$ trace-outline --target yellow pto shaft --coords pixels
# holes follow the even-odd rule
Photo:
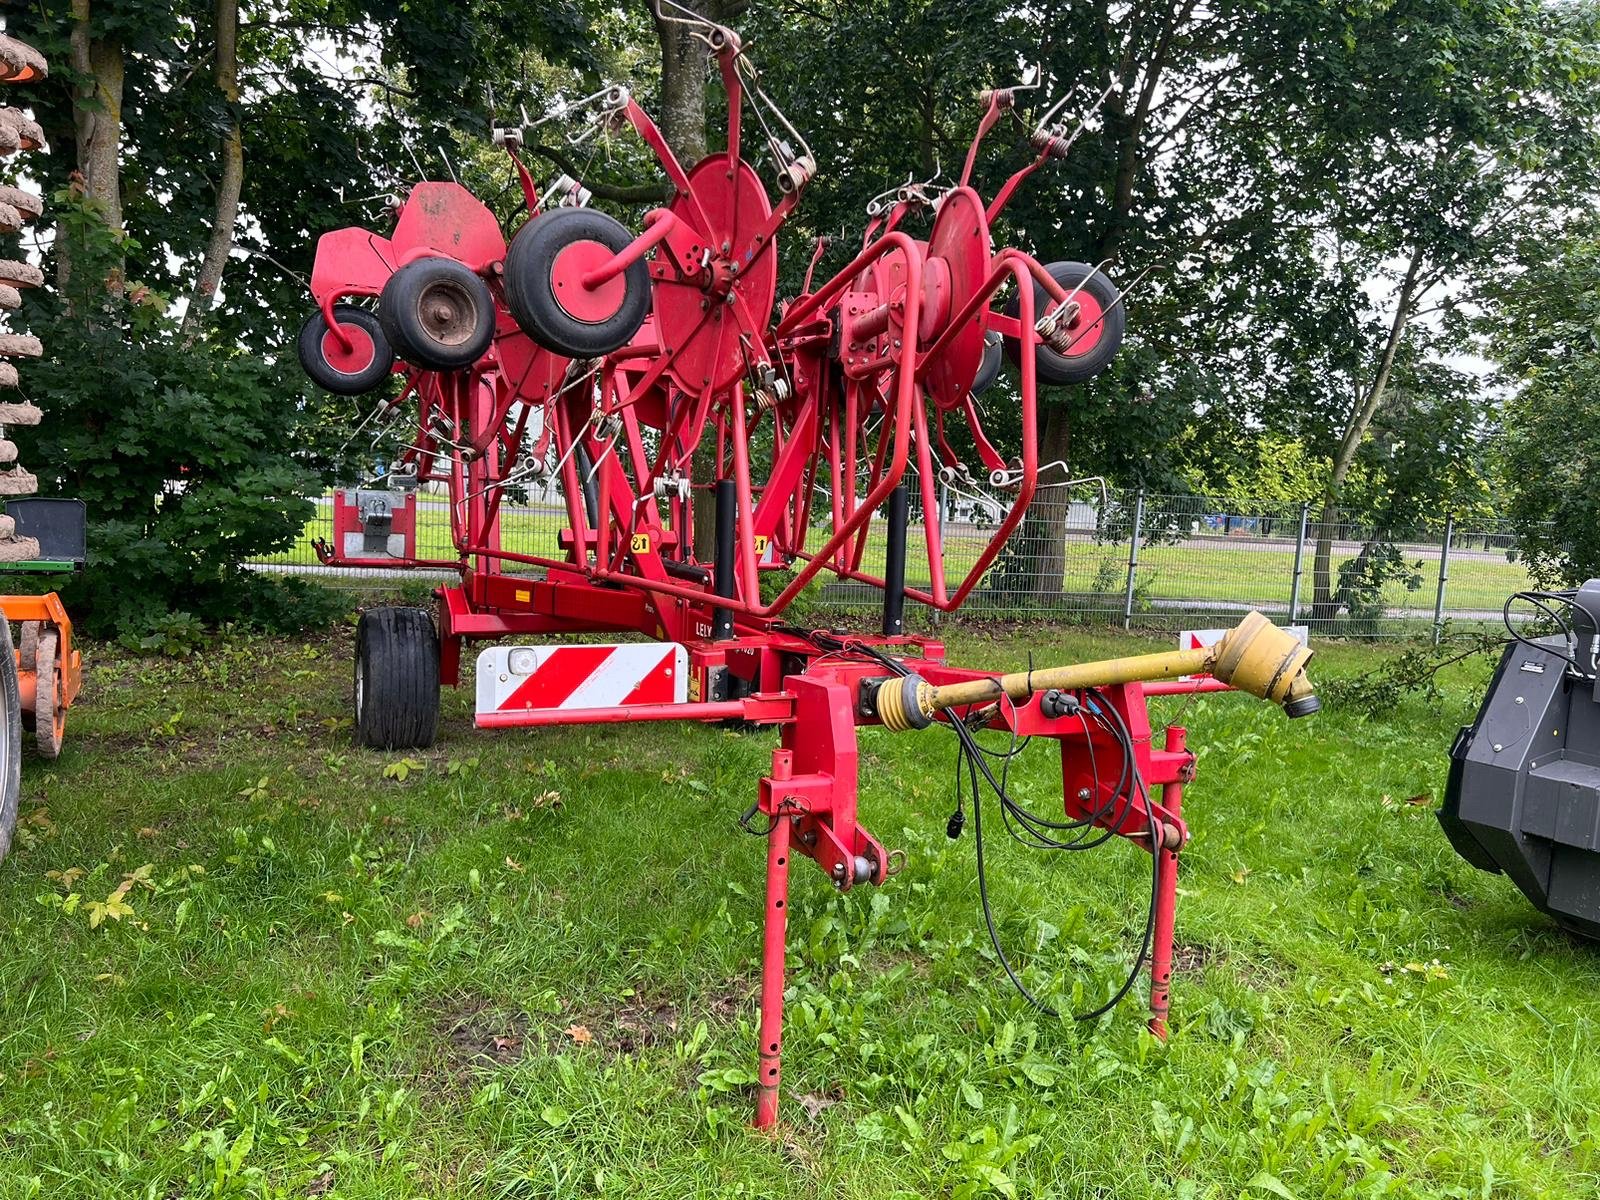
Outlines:
[[[1208,673],[1237,689],[1281,705],[1290,718],[1310,715],[1321,707],[1304,669],[1313,652],[1254,610],[1211,647],[1149,654],[1029,671],[935,687],[915,675],[884,681],[876,695],[877,710],[885,726],[896,731],[927,726],[940,711],[995,701],[1004,696],[1018,702],[1047,689],[1070,691],[1174,678],[1189,674]]]

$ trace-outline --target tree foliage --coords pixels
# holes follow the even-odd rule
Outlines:
[[[1600,408],[1595,401],[1600,395],[1600,221],[1590,218],[1577,223],[1568,235],[1553,243],[1527,247],[1534,261],[1523,270],[1510,274],[1495,287],[1488,321],[1506,381],[1517,390],[1505,407],[1499,463],[1510,515],[1533,574],[1548,586],[1575,584],[1600,574]]]

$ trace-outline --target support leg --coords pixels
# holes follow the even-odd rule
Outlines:
[[[784,997],[789,853],[792,817],[779,813],[768,836],[768,851],[760,1025],[759,1094],[755,1127],[768,1128],[777,1121]]]
[[[1152,1034],[1165,1041],[1168,1033],[1169,996],[1173,966],[1173,952],[1179,849],[1163,847],[1156,851],[1160,856],[1161,875],[1157,898],[1151,962],[1150,1018],[1148,1026]],[[1173,782],[1162,786],[1162,803],[1173,816],[1181,816],[1183,783]],[[1167,726],[1165,749],[1182,751],[1185,747],[1185,729],[1175,726]]]

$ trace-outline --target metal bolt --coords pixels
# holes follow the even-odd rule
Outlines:
[[[1493,751],[1498,753],[1503,749],[1502,744],[1498,743],[1494,743],[1492,747]]]
[[[832,875],[837,879],[842,878],[845,873],[845,864],[841,862],[836,862],[832,869]]]
[[[1087,802],[1090,799],[1092,794],[1090,788],[1084,787],[1079,789],[1076,797],[1081,801]]]
[[[1520,696],[1516,697],[1514,703],[1520,705],[1524,703],[1524,698]]]

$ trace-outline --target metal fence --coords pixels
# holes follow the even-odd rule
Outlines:
[[[1508,522],[1457,522],[1448,514],[1413,523],[1406,536],[1343,519],[1323,523],[1319,509],[1299,504],[1273,510],[1212,497],[1147,492],[1045,489],[961,609],[968,614],[1001,618],[1035,618],[1174,630],[1229,625],[1253,607],[1280,623],[1306,625],[1322,636],[1391,637],[1437,636],[1446,623],[1498,623],[1506,595],[1532,585]],[[940,485],[943,567],[952,589],[977,560],[1010,502],[1007,496]],[[253,561],[258,569],[310,574],[329,584],[380,590],[401,585],[423,573],[372,568],[332,568],[319,565],[311,543],[317,536],[332,539],[332,500],[324,499],[299,542],[286,553]],[[565,511],[549,503],[502,510],[502,542],[508,550],[560,557],[558,536],[566,524]],[[834,580],[813,585],[800,602],[817,610],[865,613],[878,609],[883,594],[869,585]],[[453,558],[445,497],[419,495],[417,550],[421,557]],[[924,588],[932,578],[914,484],[906,582]],[[880,574],[885,529],[874,528],[864,569]],[[907,618],[923,627],[938,623],[938,614],[910,604]]]

